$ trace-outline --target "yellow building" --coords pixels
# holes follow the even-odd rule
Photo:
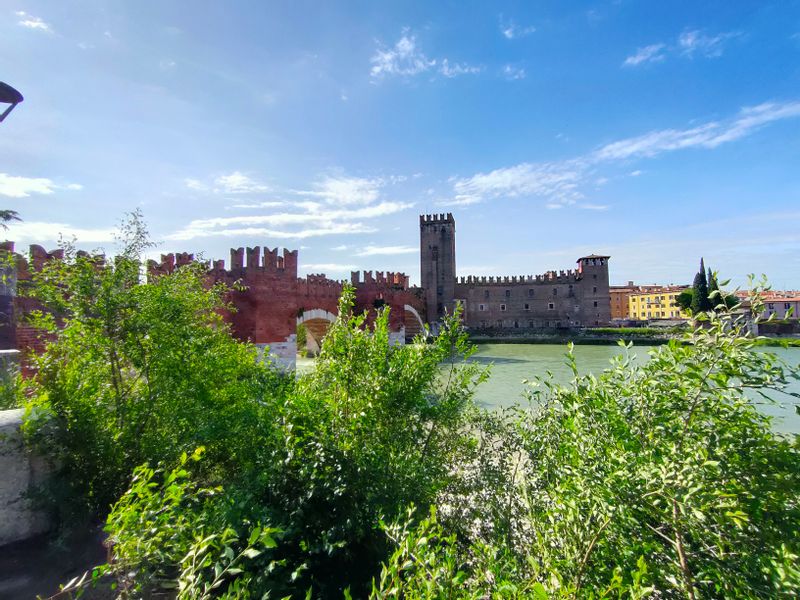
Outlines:
[[[689,315],[684,312],[678,307],[677,300],[678,295],[687,288],[684,286],[670,286],[631,293],[628,297],[628,307],[630,318],[640,320],[663,319],[688,319]]]

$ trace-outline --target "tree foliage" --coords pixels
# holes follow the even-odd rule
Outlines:
[[[119,253],[111,262],[76,252],[73,246],[66,244],[64,260],[50,260],[34,278],[31,292],[47,310],[34,315],[34,323],[52,335],[43,354],[33,359],[38,374],[28,382],[29,401],[25,429],[31,440],[51,459],[57,474],[48,489],[51,507],[62,514],[62,522],[70,523],[76,513],[103,514],[128,486],[134,467],[144,462],[174,461],[185,451],[204,445],[212,463],[232,474],[240,472],[251,454],[246,438],[259,428],[261,407],[256,401],[291,383],[257,361],[256,348],[234,341],[220,315],[226,289],[206,284],[201,266],[189,265],[145,283],[141,279],[141,254],[147,247],[146,232],[139,216],[129,221]]]
[[[437,535],[436,544],[401,565],[394,554],[386,568],[377,597],[434,598],[532,597],[549,598],[672,597],[683,598],[725,597],[792,598],[800,592],[797,558],[800,551],[800,444],[776,433],[753,401],[771,389],[782,389],[798,372],[768,353],[753,351],[753,341],[732,320],[715,317],[684,340],[654,350],[648,363],[638,366],[628,355],[619,356],[602,376],[580,376],[571,351],[566,358],[576,377],[567,387],[540,380],[531,394],[532,410],[517,411],[493,437],[517,457],[509,476],[498,485],[497,469],[481,467],[484,493],[477,501],[452,497],[439,520],[459,532],[459,541]],[[436,573],[434,566],[446,567],[439,590],[456,576],[465,582],[464,592],[431,595],[420,572]],[[429,522],[400,540],[398,548],[419,543],[415,536],[428,537]]]
[[[255,347],[234,340],[220,316],[228,290],[208,284],[201,267],[188,265],[144,283],[140,259],[148,243],[140,218],[132,218],[118,257],[107,263],[66,248],[64,261],[53,261],[35,278],[33,292],[49,310],[36,320],[53,335],[30,383],[26,433],[54,460],[55,476],[47,490],[66,518],[83,510],[106,519],[114,560],[100,571],[116,577],[121,597],[242,598],[404,598],[409,599],[727,597],[792,598],[800,594],[800,445],[795,437],[779,436],[756,404],[797,376],[797,370],[761,349],[731,313],[699,313],[704,325],[651,352],[648,363],[633,360],[630,347],[601,374],[580,376],[571,348],[565,358],[575,377],[568,386],[535,377],[526,404],[502,411],[480,411],[471,395],[488,373],[469,359],[472,351],[456,315],[443,320],[436,336],[401,346],[390,343],[388,307],[370,317],[353,312],[354,290],[346,286],[314,371],[294,381],[260,362]]]

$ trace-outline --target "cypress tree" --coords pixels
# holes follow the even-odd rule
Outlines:
[[[711,303],[708,298],[708,284],[704,262],[701,257],[700,271],[695,276],[693,283],[693,295],[691,308],[693,314],[698,314],[701,312],[705,312],[711,309]]]

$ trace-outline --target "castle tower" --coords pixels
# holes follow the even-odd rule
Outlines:
[[[455,221],[451,213],[446,214],[420,215],[420,236],[421,284],[424,289],[428,322],[432,323],[437,321],[444,315],[445,311],[452,312],[454,307],[456,270],[455,241]]]
[[[610,257],[602,255],[589,255],[578,259],[578,272],[581,284],[579,320],[585,326],[607,325],[611,319],[611,315],[608,262]]]

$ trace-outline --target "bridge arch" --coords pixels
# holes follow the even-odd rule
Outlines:
[[[425,331],[425,325],[423,320],[417,310],[412,306],[408,304],[404,304],[404,322],[407,339],[412,338],[417,334]]]
[[[297,325],[305,324],[306,332],[306,348],[298,348],[298,352],[304,350],[316,353],[320,350],[322,341],[331,323],[335,321],[338,316],[322,308],[306,309],[297,318]]]

